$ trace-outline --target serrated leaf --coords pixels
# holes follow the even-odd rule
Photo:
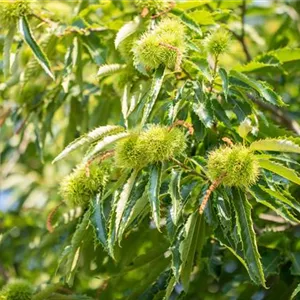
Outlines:
[[[247,263],[250,277],[253,281],[255,283],[264,287],[266,287],[265,283],[265,279],[258,249],[257,244],[255,233],[253,228],[253,224],[251,214],[251,206],[244,194],[241,190],[237,189],[233,189],[233,197],[232,202],[236,213],[236,217],[238,229],[238,232],[240,236],[243,247],[243,250],[246,263]]]
[[[193,10],[193,11],[188,13],[189,16],[199,25],[211,25],[215,23],[212,13],[206,10],[201,10],[197,9],[199,10]]]
[[[188,291],[189,286],[190,282],[190,276],[193,269],[195,256],[198,243],[198,238],[205,238],[200,233],[204,223],[204,217],[199,215],[198,211],[197,211],[190,215],[184,227],[184,233],[185,237],[181,243],[179,249],[181,257],[180,277],[185,291]]]
[[[251,142],[250,149],[254,151],[256,150],[261,151],[272,151],[285,152],[289,152],[300,153],[300,146],[292,142],[293,141],[278,139],[265,139],[263,140],[256,141],[252,143]]]
[[[48,59],[45,54],[39,46],[35,40],[33,36],[28,22],[26,17],[23,17],[19,19],[19,30],[25,41],[31,49],[37,60],[46,73],[54,80],[55,80],[55,78],[51,70],[50,64]]]
[[[266,159],[259,159],[259,163],[261,167],[265,169],[275,173],[299,185],[300,185],[300,178],[297,173],[293,170],[280,164],[276,163]]]
[[[108,125],[106,126],[101,126],[97,128],[96,128],[88,133],[81,136],[77,139],[76,139],[67,146],[52,162],[53,163],[57,162],[59,160],[67,156],[67,155],[83,145],[92,143],[100,139],[105,136],[116,133],[124,131],[125,129],[120,126]]]
[[[126,68],[126,65],[122,64],[107,64],[100,66],[98,70],[97,76],[105,76],[114,74],[123,70]]]
[[[244,74],[236,71],[235,70],[231,70],[230,74],[231,80],[234,79],[232,83],[238,85],[240,81],[244,86],[248,86],[255,90],[258,94],[268,102],[269,102],[274,105],[282,106],[286,105],[285,104],[280,96],[273,91],[266,83],[259,81],[254,80],[250,78]]]
[[[272,64],[255,61],[251,61],[251,62],[245,65],[239,65],[234,68],[236,71],[245,73],[260,72],[270,72],[276,70],[276,67],[278,70],[278,64]]]
[[[142,121],[142,124],[145,124],[147,122],[150,115],[155,104],[160,91],[162,86],[163,81],[165,74],[165,67],[161,65],[158,68],[155,72],[150,91],[145,104]]]
[[[7,35],[5,36],[3,48],[3,68],[4,76],[7,77],[9,76],[10,72],[10,68],[11,62],[10,64],[11,52],[11,48],[16,29],[15,25],[11,25],[8,30]]]
[[[158,230],[160,230],[160,206],[159,197],[161,182],[161,178],[162,166],[160,162],[159,164],[153,165],[150,170],[149,175],[149,179],[148,194],[151,208],[152,212],[152,216],[155,224]]]
[[[180,189],[180,182],[182,173],[172,169],[171,179],[169,185],[169,193],[172,200],[171,212],[171,218],[175,226],[176,225],[177,225],[178,220],[179,220],[182,207],[182,199]]]
[[[116,236],[120,243],[122,237],[120,234],[121,223],[125,212],[126,206],[131,196],[134,185],[139,171],[135,170],[131,173],[131,174],[125,185],[124,185],[122,190],[117,201],[115,209],[116,212],[115,217],[115,230]]]
[[[147,181],[141,179],[141,176],[138,176],[130,194],[130,196],[126,206],[122,217],[122,221],[120,226],[118,236],[119,240],[121,240],[123,234],[134,218],[136,218],[143,209],[145,206],[147,202],[147,198],[144,192],[146,187]]]
[[[188,14],[183,11],[179,9],[173,8],[170,12],[179,17],[184,24],[190,29],[195,32],[200,36],[202,36],[202,32],[201,29],[194,19],[188,15]]]
[[[295,290],[293,292],[290,299],[292,300],[293,299],[297,296],[300,291],[300,283],[299,283]]]
[[[94,227],[97,239],[102,245],[106,250],[107,246],[107,232],[106,228],[104,215],[103,211],[103,207],[101,201],[101,193],[98,193],[95,198],[95,199],[92,200],[92,209],[91,220],[92,224]]]
[[[250,192],[258,203],[260,203],[274,211],[275,213],[291,223],[299,223],[299,220],[290,212],[286,206],[279,201],[275,199],[270,195],[261,189],[261,187],[257,186],[253,186],[250,191]]]
[[[86,162],[95,157],[106,147],[117,141],[126,137],[130,134],[126,132],[121,132],[116,134],[108,136],[105,137],[96,144],[91,150],[86,153],[83,159],[84,162]]]
[[[227,100],[229,89],[229,82],[228,75],[225,69],[224,68],[220,68],[219,70],[219,74],[222,80],[222,86],[224,95],[226,100]]]
[[[261,185],[258,186],[261,188],[261,189],[272,197],[273,197],[286,204],[300,213],[300,205],[298,204],[296,199],[292,199],[294,200],[294,203],[289,199],[283,195],[283,194],[278,191],[274,190],[272,190]]]
[[[137,30],[140,25],[140,20],[141,19],[137,18],[136,19],[132,21],[125,24],[118,32],[116,36],[115,43],[115,48],[117,49],[122,41],[123,41],[128,37],[137,31]]]

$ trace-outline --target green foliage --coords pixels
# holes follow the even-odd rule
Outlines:
[[[300,157],[299,70],[300,54],[299,1],[238,1],[163,1],[86,0],[82,1],[2,1],[0,7],[0,103],[1,155],[0,218],[0,286],[6,287],[0,297],[4,299],[12,278],[24,278],[30,288],[30,299],[147,299],[286,299],[299,297],[300,257],[299,253],[300,193]]]

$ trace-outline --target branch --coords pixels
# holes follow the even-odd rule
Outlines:
[[[300,126],[295,120],[291,119],[287,111],[286,112],[283,108],[279,108],[268,103],[262,101],[258,99],[254,96],[250,94],[247,94],[248,99],[249,98],[261,108],[268,111],[272,114],[272,119],[277,123],[284,126],[285,127],[294,132],[298,135],[300,135]]]

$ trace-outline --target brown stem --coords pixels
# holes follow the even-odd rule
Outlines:
[[[52,211],[48,214],[46,226],[48,231],[49,231],[51,234],[54,230],[52,223],[53,218],[56,213],[58,209],[63,203],[62,201],[60,204],[59,204],[51,210]]]
[[[151,16],[152,20],[153,19],[157,18],[163,15],[168,13],[168,12],[174,8],[175,4],[175,2],[170,2],[170,6],[165,10],[155,15]]]
[[[228,144],[228,145],[232,147],[234,145],[232,141],[230,141],[232,140],[226,137],[223,137],[222,140],[223,141]]]
[[[88,161],[85,166],[86,174],[87,177],[90,177],[90,172],[89,168],[92,163],[96,160],[99,160],[99,164],[100,163],[109,158],[113,156],[115,152],[115,150],[109,150],[102,153],[101,152],[101,156],[96,156],[89,160]]]
[[[169,127],[169,131],[170,131],[174,128],[178,126],[182,126],[188,129],[190,135],[193,135],[194,133],[194,129],[192,125],[192,124],[189,123],[182,120],[178,120],[176,121]]]
[[[210,197],[210,196],[215,189],[220,185],[226,175],[226,173],[224,173],[211,184],[209,188],[206,192],[202,202],[199,208],[199,214],[202,215],[206,206],[207,203]]]
[[[182,54],[178,48],[173,46],[172,45],[161,42],[158,44],[169,49],[176,52],[177,55],[175,65],[175,71],[176,71],[180,72],[181,70],[180,66],[182,59]]]

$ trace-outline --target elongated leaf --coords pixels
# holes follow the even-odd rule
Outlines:
[[[297,173],[293,170],[282,165],[265,159],[259,159],[259,163],[262,168],[266,169],[275,173],[295,183],[300,185],[300,178]]]
[[[263,140],[255,141],[250,145],[250,149],[255,151],[256,150],[261,151],[259,150],[266,151],[272,151],[285,152],[289,152],[300,153],[300,146],[288,140],[269,139],[265,139]]]
[[[201,234],[201,229],[204,223],[204,217],[199,215],[198,211],[197,211],[190,215],[185,225],[184,224],[185,237],[181,244],[179,249],[181,257],[180,277],[185,291],[187,291],[189,287],[190,279],[190,275],[193,269],[195,256],[199,238],[203,239],[205,235]]]
[[[92,211],[91,220],[94,227],[97,239],[102,245],[105,250],[107,247],[107,233],[103,211],[103,207],[101,201],[100,203],[101,197],[101,193],[98,193],[92,203]]]
[[[119,192],[117,191],[115,191],[113,195],[113,204],[109,219],[109,227],[107,241],[108,251],[110,256],[115,260],[114,249],[117,238],[116,225],[116,209],[119,198]]]
[[[188,14],[183,11],[179,9],[175,9],[175,8],[171,10],[171,14],[172,13],[180,18],[183,23],[190,29],[195,32],[200,36],[202,36],[202,32],[201,29],[194,19],[188,15]]]
[[[119,198],[116,204],[115,211],[116,211],[115,220],[115,232],[118,239],[120,243],[120,239],[121,237],[119,234],[124,213],[125,213],[126,206],[131,196],[134,185],[135,184],[138,173],[138,171],[134,170],[127,181],[123,188],[122,192],[120,193]]]
[[[125,124],[125,127],[128,128],[128,122],[127,118],[128,114],[128,108],[129,104],[130,90],[131,87],[130,84],[125,84],[122,97],[121,100],[121,109]]]
[[[229,82],[228,75],[225,69],[221,68],[220,67],[219,72],[220,76],[222,80],[222,83],[223,91],[226,101],[227,99],[229,88]]]
[[[106,126],[101,126],[97,128],[96,128],[88,133],[83,135],[69,144],[53,161],[52,163],[54,163],[63,158],[81,146],[94,142],[104,137],[105,136],[110,135],[121,132],[125,130],[123,127],[119,126],[108,125]]]
[[[161,65],[155,72],[151,88],[145,104],[142,121],[142,124],[145,124],[147,122],[150,115],[155,104],[160,91],[162,86],[163,81],[165,74],[165,67]]]
[[[160,230],[160,206],[159,197],[161,182],[161,177],[162,167],[160,163],[159,164],[153,165],[150,171],[149,176],[149,182],[148,193],[150,204],[152,211],[152,213],[153,219],[158,230]]]
[[[114,135],[108,136],[105,137],[101,140],[89,151],[88,151],[84,157],[84,161],[86,162],[95,157],[107,146],[119,140],[128,136],[130,134],[125,132],[121,132]]]
[[[171,213],[171,217],[174,224],[175,225],[177,225],[178,220],[180,217],[180,215],[182,207],[182,199],[180,189],[181,172],[177,172],[177,171],[173,169],[169,186],[169,193],[171,197],[172,201]]]
[[[256,200],[258,202],[274,211],[275,213],[291,223],[299,223],[299,220],[290,212],[286,206],[279,201],[275,199],[259,187],[257,186],[253,186],[250,191],[253,196]]]
[[[31,49],[37,60],[46,73],[54,80],[55,80],[55,78],[51,70],[50,64],[48,59],[45,54],[39,46],[35,40],[33,36],[28,22],[26,17],[22,17],[19,21],[19,30],[25,41]]]
[[[168,284],[166,290],[163,300],[169,300],[173,290],[174,290],[174,288],[176,284],[176,280],[174,276],[172,276],[171,279],[170,279]]]
[[[66,281],[70,287],[73,285],[74,277],[76,272],[77,266],[79,259],[83,242],[86,236],[86,232],[89,225],[90,214],[90,210],[88,210],[83,217],[82,221],[81,222],[77,227],[75,232],[72,238],[70,247],[68,253],[67,257],[65,274],[66,276]]]
[[[258,186],[263,190],[263,191],[267,193],[271,196],[286,204],[300,213],[300,206],[295,198],[294,200],[293,198],[294,202],[293,202],[289,199],[282,193],[278,192],[280,191],[272,190],[261,185]]]
[[[251,215],[251,206],[247,199],[240,189],[233,189],[233,198],[232,202],[236,213],[237,224],[238,228],[238,232],[240,236],[243,247],[244,256],[248,266],[249,274],[252,280],[257,284],[261,285],[265,287],[265,280],[261,261],[260,260],[260,254],[259,254]]]
[[[141,19],[137,18],[135,20],[130,22],[126,24],[118,31],[115,41],[115,48],[117,49],[121,42],[134,33],[135,33],[140,25],[140,20]]]
[[[142,210],[147,202],[147,200],[144,194],[147,182],[147,181],[140,178],[142,176],[138,176],[136,180],[136,182],[132,189],[131,193],[122,217],[122,222],[121,222],[118,234],[118,239],[121,240],[122,236],[126,229],[132,219],[132,218],[136,217],[138,213]],[[140,199],[143,198],[145,199]]]
[[[120,64],[107,64],[100,66],[98,71],[97,76],[105,76],[114,74],[123,70],[126,68],[126,65]]]
[[[9,76],[10,72],[10,67],[11,63],[10,62],[11,52],[11,48],[13,41],[14,36],[16,29],[15,25],[11,25],[8,30],[8,32],[5,38],[3,48],[3,68],[4,76],[7,77]]]
[[[290,299],[292,300],[293,299],[297,296],[300,291],[300,283],[299,283],[295,290],[293,292]]]
[[[262,82],[256,81],[241,73],[233,70],[230,73],[231,79],[233,79],[233,84],[239,84],[239,81],[240,82],[246,86],[248,86],[252,88],[257,91],[259,95],[265,99],[268,102],[275,105],[284,106],[285,104],[280,96],[273,91],[266,83]]]

